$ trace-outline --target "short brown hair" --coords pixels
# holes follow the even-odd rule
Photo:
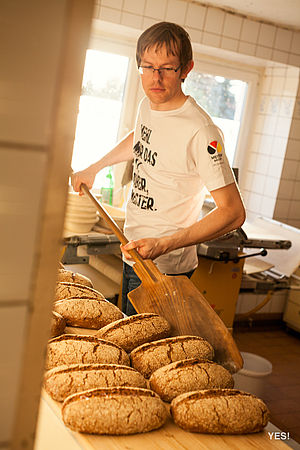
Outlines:
[[[136,57],[137,65],[140,66],[142,57],[145,51],[150,48],[155,46],[158,51],[164,44],[166,46],[167,54],[171,54],[179,57],[182,68],[185,68],[189,61],[193,59],[192,47],[189,34],[180,26],[174,23],[166,22],[160,22],[153,25],[142,33],[137,42]]]

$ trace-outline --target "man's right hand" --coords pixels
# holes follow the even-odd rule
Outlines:
[[[78,172],[73,173],[71,177],[71,181],[74,191],[79,192],[81,196],[82,194],[80,188],[81,184],[83,183],[87,185],[88,189],[91,189],[94,183],[95,177],[96,177],[96,173],[94,171],[90,166],[86,169]]]

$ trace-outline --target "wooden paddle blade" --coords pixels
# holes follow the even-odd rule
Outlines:
[[[161,275],[160,281],[143,287],[143,283],[137,288],[127,295],[138,313],[151,312],[159,314],[164,317],[170,323],[173,335],[196,335],[204,338],[212,345],[215,351],[215,361],[227,368],[231,373],[235,373],[243,367],[243,360],[232,336],[223,322],[211,307],[203,296],[188,278],[184,276],[167,276]]]

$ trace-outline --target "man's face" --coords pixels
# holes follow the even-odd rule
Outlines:
[[[179,100],[184,96],[181,87],[181,79],[184,78],[191,69],[182,71],[181,67],[177,72],[171,71],[165,75],[156,71],[141,75],[142,86],[146,95],[150,101],[152,109],[161,110],[168,110],[175,109]],[[155,46],[146,50],[142,56],[140,66],[151,66],[157,69],[167,67],[177,69],[180,65],[179,57],[171,54],[168,55],[165,45],[158,50]]]

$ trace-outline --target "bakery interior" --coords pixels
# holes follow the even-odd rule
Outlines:
[[[50,2],[31,0],[1,1],[1,46],[0,195],[0,225],[3,236],[0,281],[1,389],[0,449],[46,449],[120,448],[300,448],[300,381],[299,377],[300,295],[300,12],[299,0],[270,0],[245,2],[241,0],[54,0]],[[47,347],[59,261],[67,269],[92,279],[94,288],[113,304],[120,307],[119,295],[122,276],[122,262],[117,238],[84,196],[80,201],[69,185],[70,174],[99,158],[98,151],[104,152],[133,127],[138,104],[143,95],[135,63],[135,42],[141,32],[152,24],[163,20],[177,23],[185,27],[192,39],[196,72],[206,74],[212,82],[234,87],[226,91],[235,106],[234,114],[218,117],[229,134],[231,160],[246,207],[247,219],[241,229],[215,241],[198,244],[199,266],[191,280],[230,330],[249,367],[244,368],[245,389],[258,394],[270,409],[270,421],[264,433],[230,436],[188,433],[170,424],[156,431],[132,436],[92,436],[70,431],[62,422],[59,408],[42,389]],[[99,176],[94,194],[97,198],[112,193],[104,203],[107,210],[121,228],[124,222],[124,207],[130,187],[127,164],[120,164]],[[106,77],[117,81],[109,85],[96,85],[93,76],[97,78],[104,67],[115,67]],[[203,216],[214,207],[212,199],[206,193],[203,208]],[[97,89],[102,102],[87,103]],[[186,84],[191,93],[196,92],[195,79]]]

